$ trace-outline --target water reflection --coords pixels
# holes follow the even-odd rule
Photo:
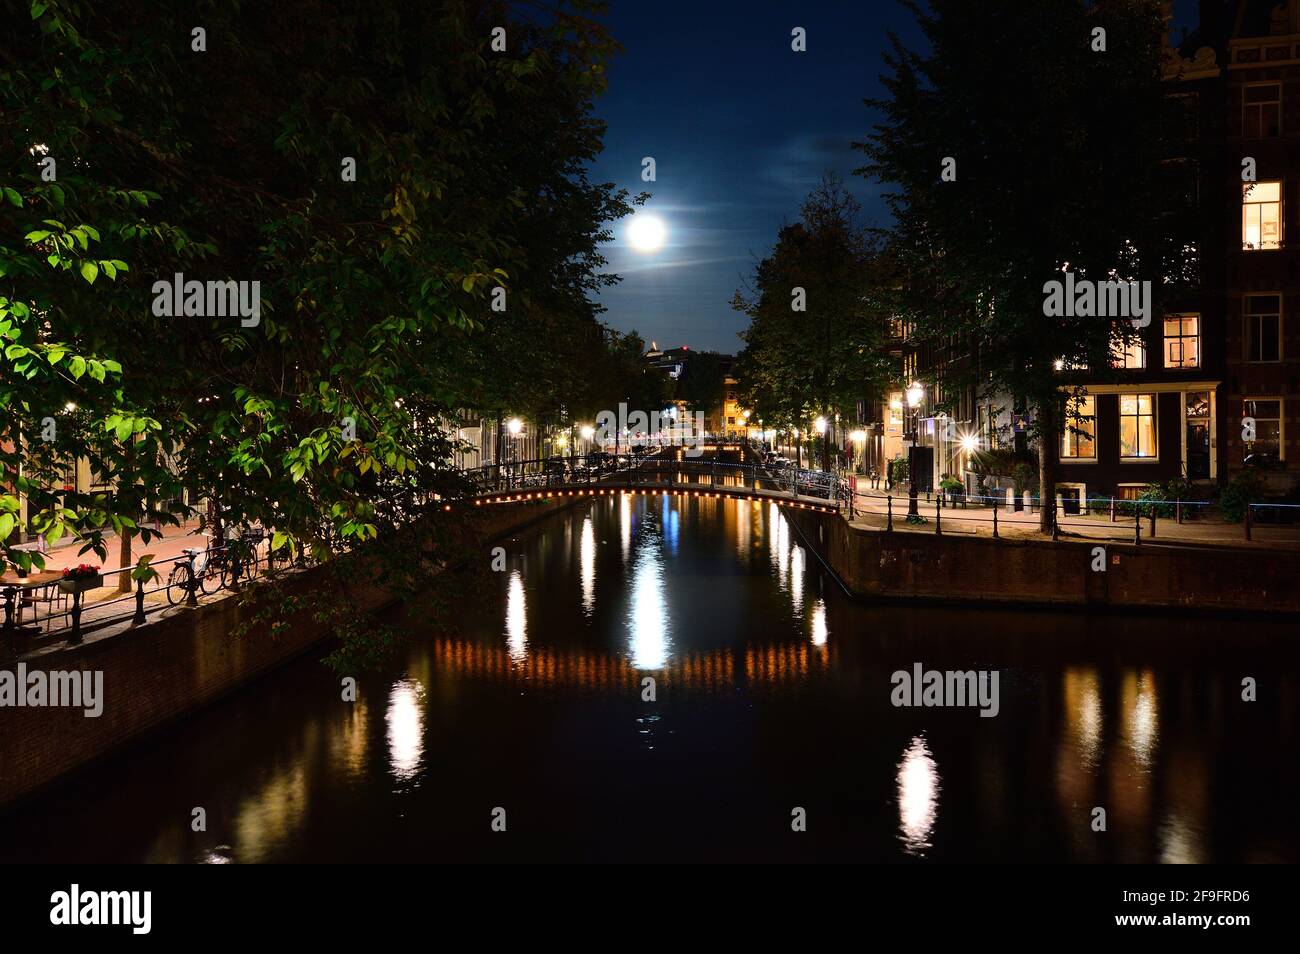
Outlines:
[[[526,658],[528,649],[526,615],[526,599],[522,576],[519,570],[513,570],[510,575],[506,601],[506,628],[507,642],[512,659],[518,662]]]
[[[803,611],[803,590],[805,575],[805,552],[802,546],[796,545],[791,548],[790,555],[790,588],[793,611],[796,616]]]
[[[455,632],[413,612],[411,652],[393,668],[361,675],[357,702],[339,705],[336,678],[312,658],[294,663],[174,731],[23,809],[20,823],[0,817],[0,861],[78,859],[221,862],[475,858],[482,841],[438,820],[458,816],[467,800],[490,805],[521,789],[546,820],[522,855],[624,859],[615,837],[633,814],[658,858],[740,853],[784,850],[752,826],[729,836],[694,828],[675,807],[708,796],[738,807],[737,818],[796,784],[836,812],[834,845],[819,850],[838,860],[1218,862],[1298,860],[1293,808],[1297,793],[1296,650],[1282,626],[1270,638],[1201,621],[962,611],[851,602],[823,576],[819,562],[775,506],[648,497],[582,504],[521,545],[511,572],[495,575],[496,598],[462,607]],[[1001,716],[982,720],[972,711],[893,709],[888,674],[919,659],[937,669],[1002,668]],[[1276,674],[1277,690],[1250,707],[1231,705],[1243,651]],[[209,833],[192,833],[183,805],[209,805]],[[656,676],[660,704],[647,708],[637,692],[646,669]],[[1106,806],[1109,832],[1103,839],[1089,829],[1091,806]],[[946,825],[936,824],[942,791]]]
[[[627,564],[632,543],[633,524],[632,517],[632,495],[625,493],[619,496],[620,528],[620,540],[623,565]]]
[[[424,742],[422,704],[423,687],[407,678],[394,683],[390,695],[386,718],[390,770],[397,780],[403,782],[413,779],[421,770]]]
[[[921,857],[931,846],[930,838],[935,822],[940,784],[937,766],[923,737],[915,736],[905,751],[897,773],[897,783],[900,837],[905,853]]]
[[[1158,721],[1154,678],[1150,672],[1137,673],[1131,670],[1125,672],[1122,693],[1123,715],[1127,742],[1135,760],[1144,769],[1149,769],[1158,736]]]
[[[631,604],[629,614],[631,663],[638,669],[662,669],[668,661],[669,651],[665,600],[663,559],[659,549],[659,540],[647,533],[637,551],[632,583]]]
[[[583,522],[580,541],[580,569],[583,609],[589,617],[594,610],[595,596],[596,551],[594,526],[591,515],[587,514]]]
[[[776,572],[778,587],[783,591],[788,589],[788,568],[790,544],[789,527],[777,504],[771,504],[769,511],[769,523],[772,528],[773,545],[770,550],[770,559]]]
[[[813,607],[811,622],[811,637],[813,645],[820,647],[825,646],[828,638],[828,631],[826,619],[826,605],[824,599],[818,598]]]

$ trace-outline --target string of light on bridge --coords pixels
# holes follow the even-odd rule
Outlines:
[[[774,495],[757,495],[740,492],[684,490],[664,488],[606,488],[602,489],[590,489],[501,493],[475,499],[475,505],[536,501],[569,497],[595,497],[627,495],[658,495],[703,499],[733,499],[754,502],[770,501],[784,507],[827,513],[838,513],[835,507],[808,503]],[[452,510],[449,503],[444,509]]]

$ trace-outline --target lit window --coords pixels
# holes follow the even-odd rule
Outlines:
[[[1282,459],[1282,399],[1248,399],[1243,402],[1243,418],[1253,420],[1254,426],[1254,440],[1245,440],[1243,460],[1248,463],[1273,463]],[[1249,430],[1243,426],[1243,432],[1249,434]]]
[[[1280,104],[1281,86],[1277,83],[1247,86],[1243,88],[1243,138],[1253,139],[1277,137],[1280,133]]]
[[[1245,250],[1275,249],[1280,247],[1281,201],[1281,182],[1266,182],[1243,183],[1243,224],[1242,243]]]
[[[1154,408],[1155,399],[1153,394],[1121,394],[1119,398],[1120,422],[1120,457],[1132,459],[1156,457],[1156,432]]]
[[[1245,360],[1252,362],[1275,362],[1280,360],[1281,330],[1281,295],[1251,295],[1246,298],[1244,339],[1245,343]]]
[[[1147,365],[1145,344],[1141,339],[1135,338],[1127,342],[1117,339],[1112,341],[1111,354],[1113,367],[1128,369],[1145,369]]]
[[[1081,459],[1095,459],[1095,397],[1086,395],[1069,401],[1065,430],[1062,436],[1062,458]]]
[[[1169,315],[1164,318],[1165,369],[1200,367],[1199,339],[1199,315]]]

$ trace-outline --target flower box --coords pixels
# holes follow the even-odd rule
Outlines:
[[[60,592],[68,594],[83,593],[87,591],[99,588],[104,585],[104,579],[102,573],[94,573],[67,577],[58,582],[58,588]]]

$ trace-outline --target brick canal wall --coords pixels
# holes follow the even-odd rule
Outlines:
[[[1300,614],[1300,554],[1291,551],[1105,543],[1106,572],[1093,571],[1095,541],[1083,542],[985,538],[965,535],[883,531],[851,527],[842,517],[786,509],[786,516],[853,594],[861,598],[912,599],[941,602],[1065,606],[1127,610],[1179,610]]]
[[[329,633],[313,619],[310,606],[295,615],[273,635],[266,623],[253,622],[246,634],[234,635],[238,627],[252,621],[256,608],[229,597],[191,609],[175,608],[141,626],[76,646],[52,647],[22,658],[28,670],[103,672],[103,711],[98,717],[87,718],[81,708],[0,707],[0,807],[6,806],[78,768],[117,751],[151,732],[197,711],[264,674],[324,643]],[[514,505],[497,505],[475,514],[477,536],[484,542],[521,529],[569,505],[572,501],[540,501]],[[392,602],[393,595],[366,579],[360,571],[346,582],[346,593],[339,593],[335,579],[328,579],[331,598],[343,597],[370,611]],[[326,584],[324,567],[299,572],[285,582],[289,594],[317,595]],[[15,659],[0,660],[0,670],[18,671]]]

